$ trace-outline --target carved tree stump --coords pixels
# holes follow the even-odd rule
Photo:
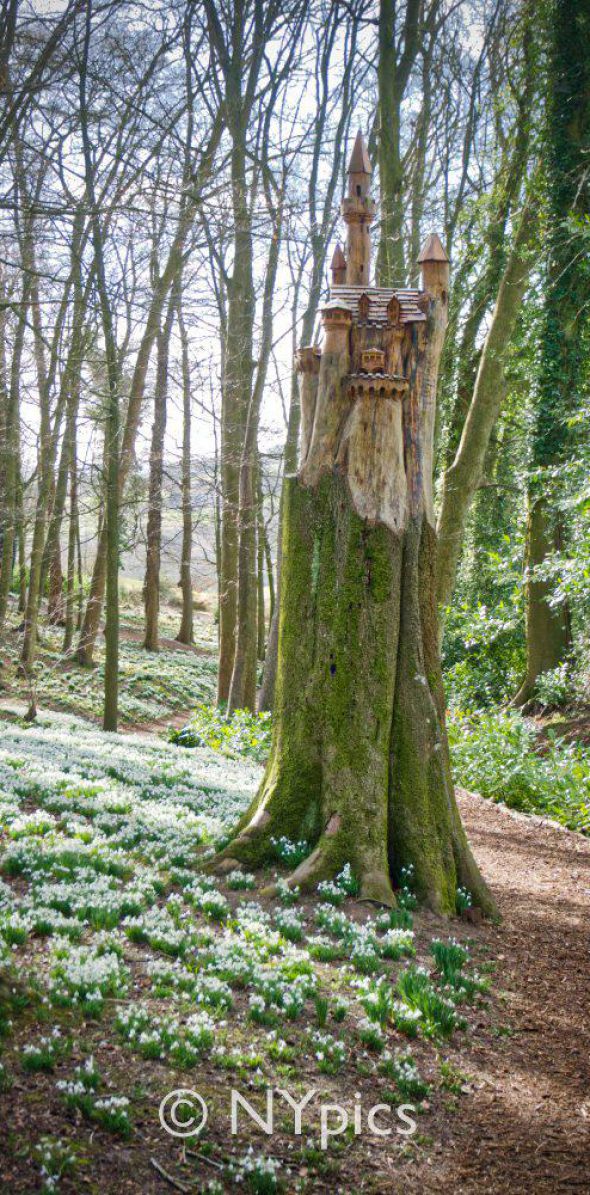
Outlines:
[[[318,369],[317,349],[303,350],[299,358],[303,422],[300,472],[285,481],[275,726],[271,754],[261,788],[223,855],[256,867],[272,858],[272,837],[307,838],[314,848],[292,875],[291,882],[308,886],[335,875],[348,861],[361,882],[361,897],[391,905],[402,869],[413,864],[418,895],[437,912],[454,913],[458,885],[469,889],[477,906],[495,916],[496,908],[470,852],[455,801],[447,745],[434,586],[436,541],[432,497],[432,455],[437,374],[447,320],[449,266],[438,238],[429,238],[423,253],[424,293],[337,284],[323,313],[324,342]],[[358,213],[355,209],[355,270],[358,277]],[[358,302],[366,290],[370,305]]]

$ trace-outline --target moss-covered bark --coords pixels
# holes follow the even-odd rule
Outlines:
[[[527,660],[525,675],[512,704],[516,707],[525,707],[529,702],[534,703],[538,678],[545,672],[555,669],[566,661],[571,647],[571,628],[568,608],[563,606],[552,607],[549,603],[553,590],[551,581],[536,578],[535,571],[553,552],[563,550],[559,517],[543,496],[531,503],[527,527],[526,632]]]
[[[495,909],[468,850],[455,803],[450,775],[436,637],[434,590],[434,534],[425,519],[415,519],[401,535],[382,524],[370,526],[355,511],[345,479],[334,472],[309,489],[293,476],[285,482],[277,690],[274,740],[263,784],[223,856],[256,867],[273,858],[272,838],[308,839],[313,852],[292,875],[292,882],[308,886],[335,875],[347,861],[361,882],[361,897],[393,904],[393,889],[403,867],[414,866],[419,896],[437,912],[453,913],[457,883],[465,883],[488,913]]]

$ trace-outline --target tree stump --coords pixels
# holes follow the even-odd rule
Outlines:
[[[449,264],[439,239],[431,235],[421,255],[424,292],[337,282],[322,313],[324,338],[319,364],[315,346],[298,354],[304,418],[299,473],[285,479],[277,682],[272,749],[262,786],[222,855],[256,868],[273,858],[272,838],[308,839],[312,853],[290,876],[291,884],[310,886],[336,875],[347,862],[359,880],[361,898],[391,905],[404,868],[413,865],[417,896],[438,913],[455,913],[457,886],[465,887],[485,914],[496,915],[496,908],[469,849],[454,797],[447,741],[434,590],[436,541],[432,495],[432,461],[437,374],[447,321]],[[359,278],[359,203],[372,215],[365,189],[354,206],[354,279]]]

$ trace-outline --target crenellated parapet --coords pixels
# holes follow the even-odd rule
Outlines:
[[[361,397],[366,397],[374,399],[382,399],[387,398],[400,399],[407,393],[409,386],[408,380],[400,375],[387,375],[375,373],[349,374],[346,382],[347,392],[350,398],[354,400]]]

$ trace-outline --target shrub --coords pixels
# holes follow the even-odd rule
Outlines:
[[[585,746],[568,744],[551,735],[541,750],[535,725],[515,712],[480,712],[469,713],[450,712],[448,726],[454,773],[457,782],[485,797],[523,811],[539,813],[558,821],[569,828],[586,833],[590,832],[590,750]]]
[[[181,747],[192,748],[205,746],[229,756],[235,757],[244,756],[258,762],[263,762],[269,754],[272,730],[271,723],[271,715],[267,712],[255,713],[245,710],[237,710],[231,715],[225,715],[222,708],[202,703],[198,705],[189,723],[181,729],[171,729],[168,735],[169,741]]]

